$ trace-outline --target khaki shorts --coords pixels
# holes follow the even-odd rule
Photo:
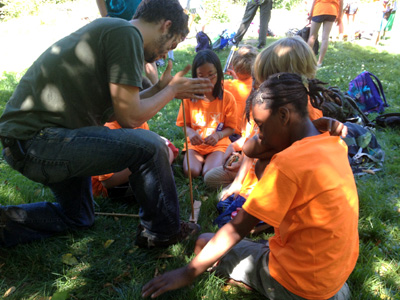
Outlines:
[[[260,293],[269,299],[290,300],[288,299],[303,300],[305,299],[292,293],[285,288],[270,275],[269,268],[269,253],[270,251],[268,242],[261,243],[252,241],[248,239],[244,239],[231,249],[220,261],[215,270],[217,275],[237,281],[242,282],[258,291]],[[339,292],[328,300],[345,300],[350,299],[350,291],[346,282]]]

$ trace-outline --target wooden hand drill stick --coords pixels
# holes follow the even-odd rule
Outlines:
[[[192,218],[190,219],[194,220],[194,204],[193,197],[192,182],[191,171],[190,167],[188,151],[189,151],[187,138],[186,125],[185,109],[184,105],[184,101],[182,98],[182,108],[184,123],[183,130],[184,128],[184,134],[186,149],[187,153],[186,154],[188,171],[189,183],[190,196],[191,204],[191,214]]]

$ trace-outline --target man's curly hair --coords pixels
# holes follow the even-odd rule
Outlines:
[[[147,22],[152,23],[157,23],[163,20],[170,20],[172,24],[169,30],[169,37],[172,37],[176,35],[180,35],[185,38],[189,32],[188,27],[188,15],[184,11],[178,0],[143,0],[138,7],[134,16],[133,19],[142,19]]]

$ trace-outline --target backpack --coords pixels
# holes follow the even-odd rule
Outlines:
[[[236,33],[237,32],[229,32],[228,29],[226,29],[222,31],[222,32],[218,37],[213,43],[212,46],[212,50],[217,51],[224,49],[228,44],[234,37]]]
[[[207,34],[202,31],[199,31],[196,35],[197,44],[195,48],[196,53],[202,50],[211,49],[212,49],[212,44],[211,40]]]
[[[378,126],[386,128],[395,128],[400,129],[400,113],[385,113],[387,114],[383,114],[376,117],[374,121]]]
[[[381,170],[382,165],[385,157],[385,153],[379,144],[374,133],[370,129],[354,123],[346,122],[345,124],[348,130],[347,136],[343,139],[346,143],[348,147],[348,156],[350,165],[354,175],[362,175],[368,173],[374,174],[377,171]]]
[[[299,36],[307,43],[309,38],[310,32],[310,25],[306,25],[303,29],[298,30],[295,34],[295,35]],[[313,48],[314,54],[317,55],[318,55],[319,48],[319,44],[318,37],[315,41]]]
[[[343,92],[337,87],[328,87],[326,91],[321,93],[325,100],[321,106],[321,109],[323,113],[323,116],[333,118],[343,123],[348,122],[357,123],[361,124],[365,126],[374,127],[374,125],[363,112],[358,106],[354,99],[347,94]]]
[[[388,107],[388,106],[381,82],[375,75],[367,71],[364,71],[350,81],[349,86],[348,94],[355,99],[358,105],[364,113],[369,113],[374,112],[381,113],[384,111],[384,107]],[[376,80],[377,84],[374,82],[372,78]]]

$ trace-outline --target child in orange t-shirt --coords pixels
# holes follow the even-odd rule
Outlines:
[[[181,104],[176,123],[176,125],[181,127],[186,126],[186,130],[188,138],[188,143],[183,164],[184,173],[188,176],[188,169],[186,156],[188,155],[192,177],[203,176],[210,170],[218,166],[222,165],[222,158],[226,149],[231,142],[228,137],[233,133],[236,126],[236,104],[233,95],[229,92],[223,90],[223,74],[221,64],[217,55],[212,50],[204,50],[197,53],[193,61],[192,68],[192,78],[209,78],[214,86],[213,91],[204,95],[204,99],[195,101],[190,99],[183,99],[185,111],[183,112]],[[183,113],[185,114],[186,124],[184,122]]]
[[[226,74],[231,75],[234,79],[228,79],[224,81],[224,90],[231,92],[235,99],[237,106],[237,125],[234,134],[230,136],[230,140],[233,142],[241,137],[243,123],[246,103],[246,101],[251,92],[253,83],[252,74],[252,68],[256,57],[258,53],[257,49],[255,47],[246,45],[239,48],[235,53],[232,59],[232,69],[227,69]]]
[[[248,198],[243,207],[233,219],[222,227],[215,235],[211,233],[202,234],[196,242],[195,251],[196,256],[187,266],[166,273],[153,279],[142,288],[142,296],[154,298],[168,291],[192,284],[195,278],[210,268],[214,269],[216,274],[251,287],[269,299],[331,299],[350,300],[350,292],[346,281],[354,268],[357,261],[359,249],[358,228],[358,196],[354,177],[348,161],[346,143],[337,136],[331,136],[327,133],[321,134],[309,119],[307,108],[308,96],[312,99],[312,105],[319,106],[321,103],[316,96],[325,89],[318,80],[309,80],[294,73],[279,73],[269,77],[252,96],[252,116],[259,128],[259,141],[267,149],[274,149],[276,154],[272,158],[261,179]],[[275,234],[265,243],[243,240],[260,220],[274,227]]]
[[[100,175],[96,176],[92,176],[91,180],[92,182],[92,191],[94,196],[99,197],[108,197],[112,199],[119,198],[131,197],[132,195],[129,186],[129,177],[131,173],[129,169],[125,169],[119,172]],[[179,153],[179,151],[170,141],[163,137],[160,137],[164,139],[169,152],[169,160],[171,165],[172,163]],[[111,129],[121,129],[120,124],[116,121],[112,122],[108,122],[103,125]],[[134,129],[139,129],[150,130],[147,121],[140,126]]]

